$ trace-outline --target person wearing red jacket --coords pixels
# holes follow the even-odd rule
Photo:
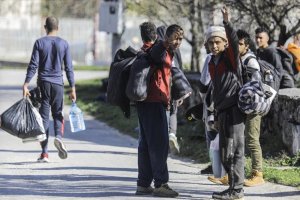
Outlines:
[[[152,194],[159,197],[177,197],[179,194],[168,186],[169,176],[167,161],[169,146],[168,126],[166,110],[170,108],[170,95],[171,67],[173,60],[174,52],[181,44],[183,37],[183,29],[179,26],[174,24],[167,28],[165,36],[163,40],[156,40],[158,34],[150,34],[156,32],[156,28],[154,24],[150,22],[147,22],[140,25],[141,36],[144,44],[142,49],[146,49],[148,53],[151,65],[151,67],[155,67],[155,70],[150,80],[150,84],[148,90],[148,95],[146,100],[136,103],[137,110],[140,128],[140,134],[138,148],[138,175],[136,195],[145,195]],[[154,182],[154,188],[150,187],[153,180]],[[146,36],[153,35],[150,37]]]

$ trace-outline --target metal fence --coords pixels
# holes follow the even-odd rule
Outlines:
[[[111,58],[111,54],[108,47],[110,44],[110,40],[108,34],[102,34],[98,32],[94,32],[94,23],[92,19],[78,19],[64,18],[59,20],[59,30],[58,35],[68,41],[70,46],[72,57],[74,62],[80,64],[94,64],[93,55],[97,46],[98,50],[95,52],[101,55],[97,55],[97,59],[102,60],[102,62],[109,62]],[[0,60],[9,61],[22,62],[26,63],[29,62],[33,46],[35,40],[43,36],[46,34],[43,27],[45,18],[40,18],[29,28],[23,25],[30,19],[24,19],[15,17],[13,20],[8,17],[0,17],[0,23],[2,24],[0,28]],[[15,25],[20,24],[22,25]]]

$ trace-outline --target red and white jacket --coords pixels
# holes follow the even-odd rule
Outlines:
[[[163,43],[163,41],[159,40],[153,45],[149,51],[150,58],[151,60],[151,67],[155,67],[157,68],[154,72],[151,78],[148,92],[148,96],[146,100],[144,101],[151,102],[161,102],[166,106],[168,107],[170,103],[170,98],[171,76],[171,66],[173,58],[173,54],[167,50]],[[148,46],[144,43],[144,47]]]

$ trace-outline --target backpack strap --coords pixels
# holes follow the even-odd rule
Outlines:
[[[244,75],[246,71],[246,69],[240,57],[239,58],[239,59],[241,67],[238,67],[237,74],[239,80],[242,88],[242,86],[243,86],[245,82],[244,77]]]
[[[252,55],[249,56],[245,59],[243,64],[247,66],[250,59],[255,58],[256,60],[256,57]]]

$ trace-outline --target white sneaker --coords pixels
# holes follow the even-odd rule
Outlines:
[[[67,152],[66,148],[61,139],[57,138],[55,138],[54,143],[55,147],[57,148],[59,157],[62,159],[66,159],[68,155]]]
[[[49,161],[48,153],[41,153],[40,157],[37,159],[37,162],[42,163],[48,163]]]
[[[33,142],[41,142],[47,139],[47,138],[46,134],[43,134],[39,135],[35,137],[31,137],[22,139],[23,144],[24,143]]]
[[[178,144],[176,135],[174,133],[170,133],[169,136],[169,144],[171,152],[175,154],[179,154],[180,150],[179,148],[179,144]]]

